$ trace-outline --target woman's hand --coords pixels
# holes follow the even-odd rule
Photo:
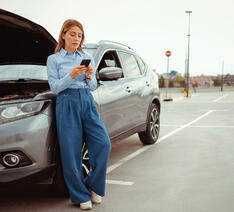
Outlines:
[[[70,73],[70,75],[73,79],[74,78],[81,75],[83,72],[87,72],[89,70],[88,67],[86,67],[83,65],[80,66],[80,65],[76,66],[75,66]]]
[[[88,69],[85,73],[86,79],[90,81],[92,78],[91,74],[93,73],[93,69],[91,64],[88,64],[90,65],[86,68]]]

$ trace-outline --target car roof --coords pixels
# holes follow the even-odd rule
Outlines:
[[[130,52],[135,54],[134,50],[131,47],[124,44],[112,41],[106,40],[101,40],[97,43],[87,43],[83,45],[83,48],[97,48],[102,47],[104,49],[114,49],[119,50],[130,51]]]

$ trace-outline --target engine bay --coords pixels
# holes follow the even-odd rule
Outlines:
[[[32,99],[37,95],[43,92],[46,92],[50,90],[49,85],[47,82],[36,82],[38,83],[32,82],[17,82],[12,83],[6,82],[7,83],[1,82],[0,85],[0,104],[4,103],[2,102],[8,102],[9,104],[9,101],[21,100]]]

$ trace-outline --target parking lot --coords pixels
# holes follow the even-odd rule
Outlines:
[[[234,177],[234,156],[233,152],[234,148],[234,92],[206,92],[193,94],[191,98],[184,98],[182,94],[178,93],[172,94],[173,102],[162,102],[161,119],[161,127],[160,136],[158,142],[151,146],[143,146],[136,134],[130,137],[112,145],[112,150],[108,169],[106,195],[102,204],[94,206],[92,211],[103,212],[123,212],[127,211],[142,212],[208,212],[233,211],[234,205],[233,199],[234,195],[234,185],[233,181]],[[49,184],[39,184],[37,185],[12,187],[2,188],[0,194],[0,211],[79,211],[80,209],[72,204],[69,198],[63,198],[51,192]]]

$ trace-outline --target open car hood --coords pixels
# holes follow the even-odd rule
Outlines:
[[[0,9],[0,21],[1,45],[1,50],[0,65],[7,64],[34,64],[45,65],[48,55],[53,54],[57,43],[55,39],[51,36],[49,32],[41,26],[27,19],[12,13],[5,10]]]

